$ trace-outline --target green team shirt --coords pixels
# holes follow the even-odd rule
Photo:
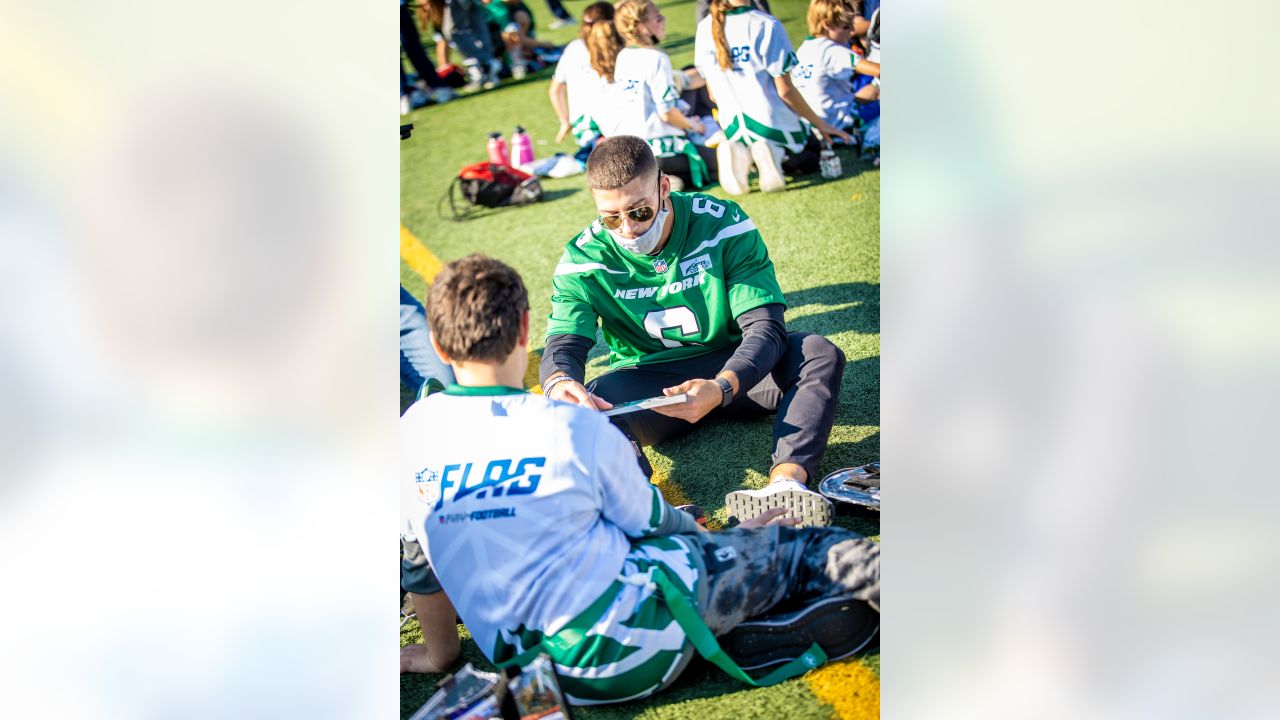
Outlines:
[[[671,192],[673,211],[666,222],[674,223],[670,239],[657,256],[637,256],[619,247],[598,220],[567,244],[552,281],[552,307],[546,335],[575,334],[595,340],[598,324],[610,351],[610,369],[693,358],[741,341],[741,331],[734,318],[749,310],[768,304],[785,304],[772,264],[760,233],[737,203],[703,194]]]

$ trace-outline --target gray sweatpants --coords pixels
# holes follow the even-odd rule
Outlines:
[[[788,348],[769,374],[744,393],[740,391],[729,407],[715,410],[695,424],[647,410],[614,416],[610,419],[629,437],[644,447],[686,433],[700,424],[719,417],[751,417],[775,413],[772,465],[788,462],[802,465],[812,480],[818,477],[820,465],[834,421],[836,400],[845,364],[844,354],[823,336],[802,332],[788,332]],[[734,345],[700,357],[650,365],[624,368],[606,373],[588,384],[589,390],[609,402],[617,403],[661,395],[663,389],[694,378],[712,378],[738,348]]]
[[[699,594],[699,612],[713,634],[724,635],[743,621],[795,611],[813,602],[831,597],[850,596],[873,603],[878,609],[880,598],[880,545],[850,531],[835,527],[801,528],[771,527],[682,534],[701,549],[700,558],[704,566],[703,589]]]

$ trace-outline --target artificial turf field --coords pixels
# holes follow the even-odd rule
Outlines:
[[[537,368],[550,306],[550,280],[564,244],[596,216],[583,176],[542,180],[545,198],[535,205],[487,212],[462,222],[441,220],[436,205],[459,168],[484,159],[487,132],[500,130],[507,138],[516,124],[523,125],[534,139],[537,157],[575,150],[571,137],[556,146],[557,120],[547,98],[550,68],[517,82],[507,81],[498,88],[461,97],[445,105],[422,108],[401,121],[415,123],[413,137],[401,143],[401,283],[420,300],[438,265],[474,252],[486,252],[519,270],[530,292],[532,353],[526,385],[537,393]],[[829,182],[815,176],[790,181],[787,192],[767,195],[755,191],[736,200],[753,219],[766,242],[788,304],[787,329],[822,333],[844,351],[847,361],[823,473],[879,458],[879,170],[845,152],[840,154],[845,176]],[[575,709],[575,715],[588,720],[620,718],[718,719],[771,718],[866,718],[879,716],[879,649],[769,688],[748,688],[698,658],[669,690],[648,699],[620,705]],[[769,467],[771,421],[765,420],[715,423],[687,436],[647,449],[656,482],[672,504],[696,503],[707,509],[713,528],[725,522],[724,496],[733,489],[764,486]],[[659,2],[669,31],[663,46],[676,68],[693,62],[694,1]],[[406,718],[429,698],[442,675],[401,675],[401,713]],[[807,3],[797,0],[771,0],[771,10],[784,24],[795,47],[804,40]],[[531,3],[540,37],[562,45],[576,36],[577,26],[556,31],[544,29],[551,16],[542,3]],[[879,540],[878,517],[840,512],[835,523]],[[464,660],[492,670],[461,625]],[[606,370],[606,348],[598,342],[587,367],[588,380]],[[422,640],[415,620],[401,630],[401,645]],[[566,8],[578,18],[589,0],[566,0]],[[402,388],[402,410],[411,399],[407,388]],[[708,193],[728,197],[715,185]]]

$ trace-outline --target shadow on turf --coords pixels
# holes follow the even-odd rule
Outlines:
[[[808,314],[788,320],[786,324],[788,331],[804,331],[826,336],[849,331],[865,334],[879,334],[879,306],[880,286],[874,283],[850,282],[805,289],[784,294],[788,310],[794,314],[813,304],[836,308],[823,312]]]

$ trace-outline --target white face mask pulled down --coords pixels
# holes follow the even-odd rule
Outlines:
[[[605,228],[608,233],[619,246],[633,254],[642,255],[651,255],[660,241],[669,211],[664,207],[657,214],[649,229],[636,238],[624,238],[617,231]]]

